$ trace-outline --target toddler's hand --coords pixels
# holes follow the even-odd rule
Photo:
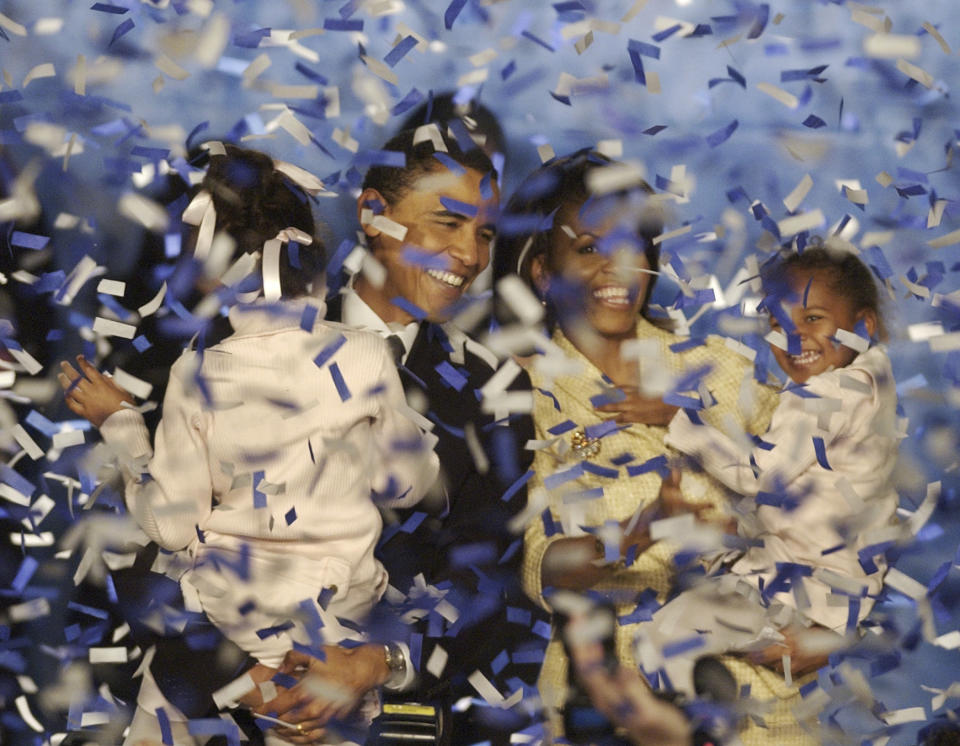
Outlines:
[[[58,379],[64,391],[67,405],[76,414],[80,415],[99,428],[110,415],[124,408],[124,403],[134,404],[133,397],[110,378],[102,374],[81,355],[76,358],[80,373],[67,361],[61,362],[61,371],[58,375]]]

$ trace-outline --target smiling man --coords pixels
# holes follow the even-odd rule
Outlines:
[[[358,296],[385,322],[407,324],[415,320],[445,321],[458,300],[488,263],[495,232],[494,221],[499,195],[491,167],[483,169],[486,157],[478,150],[464,167],[448,156],[441,162],[432,151],[424,159],[423,146],[433,147],[429,140],[414,147],[403,178],[383,167],[374,167],[369,172],[358,202],[358,214],[373,255],[386,269],[384,283],[377,287],[366,274],[358,277],[354,288]]]
[[[368,328],[392,339],[408,400],[434,422],[443,489],[440,509],[424,519],[416,510],[401,511],[385,527],[378,554],[389,572],[391,585],[409,596],[409,606],[421,608],[422,622],[412,628],[411,648],[418,679],[411,696],[436,704],[447,713],[446,738],[456,743],[486,739],[506,745],[513,722],[481,723],[485,712],[459,712],[449,719],[453,702],[479,693],[466,679],[479,672],[505,695],[515,688],[517,674],[532,682],[538,666],[497,665],[498,655],[521,660],[539,615],[519,590],[517,539],[506,529],[507,520],[526,505],[526,489],[510,489],[530,463],[521,448],[534,433],[528,413],[498,420],[483,411],[478,393],[498,366],[495,357],[449,322],[471,284],[489,263],[500,196],[496,173],[488,157],[467,138],[452,137],[448,128],[430,124],[401,133],[386,143],[383,151],[403,154],[403,167],[374,165],[366,175],[356,209],[371,255],[383,266],[382,283],[373,281],[377,274],[360,272],[346,289],[329,303],[328,317],[354,327]],[[425,588],[438,588],[455,613],[439,614]],[[528,379],[522,373],[512,388],[530,389]],[[529,660],[539,659],[535,651],[527,651]],[[497,711],[501,721],[510,713]]]
[[[508,710],[485,708],[453,712],[454,702],[486,692],[478,674],[505,696],[516,690],[519,676],[529,684],[535,679],[543,641],[534,644],[531,629],[542,616],[523,596],[518,581],[519,539],[507,530],[507,521],[527,503],[521,477],[531,461],[522,447],[534,434],[529,413],[504,415],[498,420],[483,411],[479,392],[499,364],[493,355],[449,322],[470,286],[490,261],[499,197],[496,173],[488,157],[466,137],[455,137],[449,127],[430,124],[400,133],[382,147],[383,160],[396,165],[375,165],[368,170],[357,203],[357,215],[371,255],[384,270],[360,272],[328,305],[328,319],[385,335],[395,353],[408,401],[434,423],[442,486],[434,511],[420,506],[388,516],[378,550],[393,587],[408,596],[401,610],[419,621],[409,628],[409,646],[399,646],[416,684],[403,697],[433,704],[444,714],[443,744],[485,740],[504,745],[520,722]],[[267,706],[289,721],[310,720],[322,703],[291,710],[294,690]],[[511,388],[530,390],[527,376],[521,373]],[[296,661],[313,669],[318,664],[301,655]],[[504,659],[531,663],[503,665]]]

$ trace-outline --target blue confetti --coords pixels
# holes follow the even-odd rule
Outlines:
[[[613,419],[609,419],[584,428],[584,433],[587,438],[594,439],[598,439],[615,433],[619,431],[620,425]]]
[[[318,313],[318,307],[309,304],[305,306],[301,315],[300,324],[300,328],[307,332],[311,332],[314,326]]]
[[[320,73],[315,71],[308,67],[305,63],[299,61],[295,64],[294,69],[308,79],[316,82],[322,85],[326,86],[329,82],[328,78]]]
[[[444,25],[447,30],[451,30],[455,21],[466,4],[466,0],[452,0],[448,7],[446,9],[444,15]]]
[[[318,367],[323,367],[336,353],[343,345],[346,341],[346,337],[341,333],[334,341],[326,345],[314,359],[314,364]]]
[[[663,30],[653,35],[652,39],[657,42],[662,42],[674,34],[682,29],[682,25],[678,23]]]
[[[551,52],[555,51],[554,47],[549,44],[548,43],[532,33],[526,30],[525,30],[520,34],[526,38],[541,46]]]
[[[494,674],[499,674],[509,662],[510,658],[506,650],[502,650],[491,662],[491,669]]]
[[[253,500],[253,505],[255,509],[265,508],[267,505],[267,498],[266,494],[258,490],[257,488],[264,479],[265,475],[265,471],[255,471],[253,474],[252,484]]]
[[[416,88],[412,88],[391,110],[392,116],[397,116],[406,112],[421,102],[424,98],[423,94]]]
[[[444,196],[440,196],[440,202],[448,211],[462,215],[471,218],[476,217],[479,211],[478,206],[451,198]]]
[[[416,320],[421,321],[426,318],[426,312],[410,301],[401,296],[396,296],[390,300],[390,303],[405,311]]]
[[[384,58],[385,63],[392,68],[412,50],[416,47],[418,43],[417,39],[413,36],[408,35],[392,48]]]
[[[565,433],[576,428],[577,424],[570,420],[565,421],[560,423],[549,428],[547,432],[552,435],[557,436]]]
[[[23,558],[10,587],[18,593],[22,593],[24,589],[29,582],[39,565],[39,563],[34,557],[28,555]]]
[[[151,348],[152,344],[145,336],[141,334],[136,337],[132,340],[132,344],[138,352],[142,353]]]
[[[337,363],[331,363],[329,369],[332,379],[341,401],[346,402],[351,398],[351,393],[345,381]]]
[[[409,516],[399,529],[402,533],[410,534],[414,533],[417,529],[427,517],[427,513],[420,511],[416,511]]]
[[[434,368],[440,376],[445,384],[457,391],[462,391],[468,380],[466,376],[462,373],[448,361],[444,360]]]
[[[630,477],[638,476],[644,474],[654,471],[665,477],[669,472],[667,456],[664,453],[639,464],[626,467],[627,472]]]
[[[49,243],[50,237],[14,230],[10,237],[10,242],[13,246],[33,250],[37,250],[42,249]]]
[[[822,119],[814,114],[810,114],[802,123],[806,127],[815,129],[827,126],[826,125],[826,122]]]
[[[739,121],[735,119],[726,126],[715,131],[707,136],[706,139],[707,143],[712,147],[716,147],[728,140],[739,125]]]
[[[551,625],[547,622],[543,620],[539,620],[533,625],[532,629],[533,633],[546,640],[551,640]]]
[[[628,49],[641,55],[655,59],[660,59],[660,50],[657,46],[634,39],[628,39]]]
[[[164,746],[174,746],[173,737],[169,719],[163,707],[158,707],[155,711],[161,733],[161,741]]]
[[[354,32],[363,31],[364,25],[363,20],[355,20],[331,18],[324,18],[323,29],[331,31],[337,31]]]
[[[828,470],[832,470],[832,469],[827,460],[825,445],[823,438],[818,436],[813,436],[813,442],[817,460],[821,467]]]
[[[634,70],[634,76],[636,81],[645,86],[646,84],[645,74],[640,53],[628,45],[628,55]]]
[[[767,24],[769,16],[769,4],[763,3],[757,7],[757,17],[753,25],[747,35],[747,39],[756,39],[762,34]]]
[[[123,14],[127,13],[129,9],[127,7],[119,6],[107,3],[97,2],[89,9],[96,11],[112,14]]]
[[[568,482],[576,479],[582,476],[584,472],[584,467],[582,463],[579,463],[563,471],[546,476],[543,481],[544,485],[548,490],[552,490]]]

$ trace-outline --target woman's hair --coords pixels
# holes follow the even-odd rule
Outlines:
[[[419,127],[402,131],[390,139],[382,148],[382,152],[401,154],[400,165],[375,164],[369,168],[362,184],[362,189],[376,189],[391,205],[400,200],[421,176],[442,169],[447,162],[482,173],[489,174],[492,182],[496,182],[497,174],[490,159],[473,141],[464,127],[462,132],[456,132],[464,125],[456,119],[446,126],[430,123],[424,125],[432,128],[436,142],[429,138],[414,142]]]
[[[848,248],[830,246],[818,237],[812,237],[802,251],[785,248],[762,268],[761,273],[765,296],[776,299],[782,297],[789,292],[789,279],[797,272],[822,272],[826,279],[829,291],[848,300],[854,314],[869,310],[876,316],[877,324],[876,338],[886,340],[887,334],[881,298],[871,270]]]
[[[290,243],[285,243],[280,250],[279,276],[282,295],[289,298],[307,294],[313,281],[322,275],[325,261],[325,249],[318,236],[309,198],[303,190],[275,168],[273,160],[264,153],[225,144],[225,155],[211,154],[206,176],[199,187],[211,193],[216,216],[216,230],[228,233],[236,243],[234,258],[250,253],[262,251],[264,243],[275,238],[283,229],[296,228],[314,238],[310,245],[298,245],[295,251],[290,251]]]
[[[558,210],[567,205],[582,205],[595,196],[589,184],[598,171],[619,166],[606,156],[589,149],[583,149],[569,155],[552,159],[528,176],[515,192],[501,216],[493,268],[495,280],[514,273],[519,275],[530,288],[537,292],[531,272],[533,259],[541,255],[549,258],[553,242],[554,218]],[[655,270],[659,261],[659,247],[652,239],[662,231],[662,217],[658,211],[643,210],[637,219],[637,232],[650,268]],[[631,189],[606,193],[604,197],[627,197],[634,193],[653,194],[653,189],[642,180]],[[641,308],[641,314],[645,312],[657,276],[651,274]]]

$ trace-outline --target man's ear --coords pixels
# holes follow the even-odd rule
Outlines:
[[[546,256],[543,252],[530,259],[530,275],[537,294],[541,301],[546,300],[550,287],[550,280],[548,272],[545,265]]]
[[[387,205],[387,201],[378,190],[371,188],[366,188],[359,196],[357,202],[357,217],[363,231],[368,238],[373,238],[379,236],[381,231],[370,224],[372,220],[373,215],[383,211]]]
[[[858,313],[856,321],[863,321],[867,332],[871,340],[875,337],[878,327],[878,321],[876,313],[871,309],[864,309]]]

